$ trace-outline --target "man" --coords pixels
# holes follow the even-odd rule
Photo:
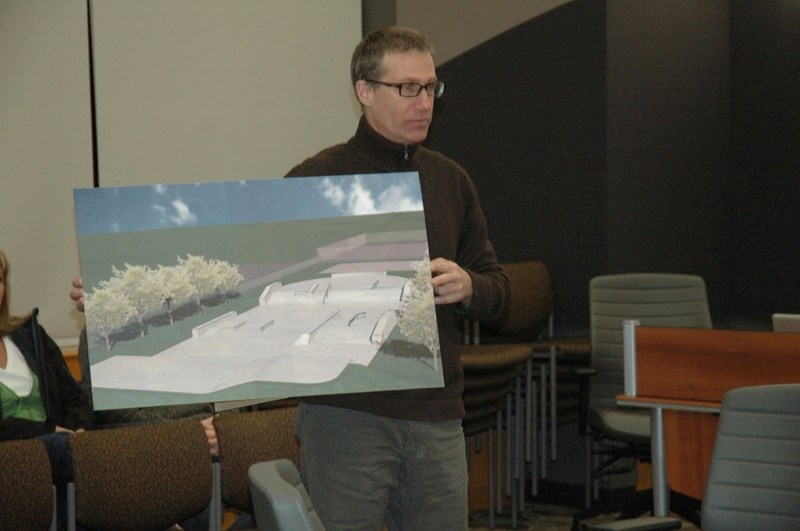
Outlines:
[[[444,388],[310,397],[302,400],[298,413],[297,434],[301,444],[301,475],[315,508],[327,529],[379,530],[385,522],[390,529],[426,530],[431,529],[452,530],[467,529],[467,474],[464,438],[461,428],[463,375],[458,352],[458,324],[466,318],[499,323],[506,316],[510,293],[509,280],[498,266],[474,186],[463,169],[445,156],[420,146],[431,123],[434,99],[443,93],[444,86],[436,77],[430,40],[414,30],[394,27],[371,32],[357,46],[352,56],[351,79],[363,112],[356,134],[346,143],[328,148],[292,169],[287,176],[333,175],[409,171],[419,171],[424,205],[445,380]]]
[[[499,323],[505,318],[510,298],[509,280],[497,263],[475,188],[465,171],[453,161],[420,145],[425,140],[432,117],[434,99],[442,95],[444,86],[436,77],[430,40],[414,30],[394,27],[371,32],[357,46],[352,56],[351,77],[363,114],[354,137],[346,143],[330,147],[294,167],[287,176],[312,176],[419,171],[424,205],[445,384],[443,388],[320,396],[301,399],[296,431],[301,443],[301,476],[326,530],[380,530],[385,523],[392,530],[462,530],[467,528],[467,475],[465,441],[461,427],[463,378],[458,349],[460,338],[457,325],[465,319]],[[73,283],[72,298],[82,306],[82,285],[78,277]]]

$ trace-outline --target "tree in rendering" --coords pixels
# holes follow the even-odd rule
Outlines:
[[[174,324],[174,319],[173,312],[177,307],[191,299],[195,294],[195,287],[190,281],[186,272],[185,268],[177,266],[159,266],[156,271],[156,275],[159,283],[160,292],[160,296],[163,306],[169,317],[170,324]]]
[[[126,298],[116,293],[109,287],[103,288],[94,288],[91,293],[87,293],[85,297],[86,323],[87,329],[97,333],[105,340],[107,351],[111,351],[112,347],[111,336],[113,332],[125,326],[135,311],[134,307],[128,302]]]
[[[218,293],[227,301],[227,296],[242,282],[243,277],[239,271],[238,266],[225,261],[217,260],[212,260],[209,266],[212,270],[216,280],[215,291]]]
[[[217,281],[215,273],[209,262],[202,256],[187,254],[186,258],[177,257],[179,267],[183,267],[187,279],[193,286],[195,290],[193,296],[198,307],[202,312],[202,307],[201,303],[203,295],[213,293],[216,289],[217,285]]]
[[[112,266],[113,278],[108,281],[101,282],[99,286],[111,288],[113,292],[126,299],[134,309],[134,316],[139,324],[141,337],[146,334],[146,326],[143,318],[150,312],[161,308],[163,304],[161,296],[160,284],[155,271],[147,266],[126,263],[124,269],[117,269]]]
[[[402,310],[397,322],[403,335],[411,341],[424,345],[431,352],[434,362],[434,371],[439,369],[440,350],[433,291],[431,284],[430,262],[428,258],[419,261],[410,263],[416,272],[414,277],[409,281],[409,292],[404,297]]]

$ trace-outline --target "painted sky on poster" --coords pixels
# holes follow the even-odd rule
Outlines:
[[[422,211],[422,199],[417,172],[394,173],[281,179],[250,180],[90,189],[75,189],[75,196],[77,232],[81,235],[143,231],[173,228],[255,223],[414,211]]]

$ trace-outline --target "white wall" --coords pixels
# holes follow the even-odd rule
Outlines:
[[[328,145],[347,140],[354,130],[359,114],[349,80],[350,55],[361,34],[360,0],[272,0],[170,0],[104,0],[91,2],[97,118],[99,185],[103,186],[279,177],[295,164]],[[12,263],[12,313],[24,313],[34,306],[42,308],[41,319],[51,336],[66,343],[76,340],[83,319],[68,299],[69,283],[79,270],[71,189],[93,185],[87,7],[85,0],[0,0],[0,222],[3,232],[0,244]]]
[[[56,337],[75,337],[81,317],[68,299],[70,279],[79,272],[73,223],[72,188],[78,186],[92,186],[92,172],[85,1],[80,0],[48,1],[0,0],[0,182],[0,246],[8,256],[11,266],[11,311],[21,315],[37,305],[42,309],[41,320]]]
[[[189,0],[105,0],[93,2],[101,186],[239,178],[281,177],[295,164],[332,143],[344,141],[352,135],[359,112],[349,78],[350,56],[360,37],[360,1],[339,1]]]

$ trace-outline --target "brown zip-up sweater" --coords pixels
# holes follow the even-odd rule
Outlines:
[[[346,143],[327,148],[293,168],[286,176],[325,176],[415,171],[419,172],[424,205],[429,250],[431,259],[440,257],[454,261],[471,275],[473,286],[473,293],[469,307],[465,309],[460,303],[436,306],[445,384],[443,388],[330,395],[304,398],[305,402],[351,409],[396,418],[427,421],[435,421],[464,417],[464,407],[461,397],[464,378],[458,350],[460,339],[458,324],[465,318],[486,322],[499,323],[506,317],[510,298],[509,280],[498,264],[494,250],[487,238],[487,227],[474,186],[465,170],[444,155],[418,145],[406,146],[392,142],[375,132],[362,116],[355,136]]]

